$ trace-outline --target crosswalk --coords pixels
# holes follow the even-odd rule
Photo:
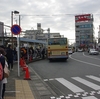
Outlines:
[[[89,75],[85,75],[83,79],[83,77],[77,77],[79,76],[75,77],[71,77],[71,79],[73,80],[70,81],[64,78],[59,78],[45,79],[43,80],[47,82],[47,81],[51,82],[49,81],[56,81],[72,92],[72,93],[69,94],[65,93],[67,94],[63,96],[63,95],[58,96],[60,97],[57,97],[53,96],[49,98],[51,99],[100,99],[100,86],[99,81],[100,83],[100,77],[99,76]],[[76,82],[83,86],[84,86],[85,86],[86,89],[90,88],[92,90],[90,91],[83,89],[83,87],[82,88],[79,86],[77,85],[79,84],[75,85],[77,84],[73,82],[75,81]],[[73,81],[72,83],[71,81],[72,81]]]
[[[75,85],[67,80],[66,80],[63,78],[57,78],[55,79],[69,89],[75,93],[78,92],[84,92],[84,90]]]

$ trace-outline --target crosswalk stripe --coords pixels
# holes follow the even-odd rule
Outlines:
[[[91,82],[88,81],[82,78],[78,77],[70,77],[73,79],[89,87],[95,90],[99,90],[100,88],[100,86]]]
[[[87,97],[82,97],[82,99],[99,99],[93,96],[89,96]]]
[[[95,76],[89,75],[85,76],[89,78],[90,78],[99,82],[100,82],[100,78]]]
[[[66,87],[68,88],[75,93],[78,92],[83,92],[85,91],[72,83],[68,81],[63,78],[57,78],[55,79]]]

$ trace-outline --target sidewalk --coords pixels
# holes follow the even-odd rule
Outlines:
[[[15,91],[8,91],[8,92],[12,94],[12,95],[15,94],[14,96],[6,96],[5,94],[5,99],[35,99],[33,95],[29,86],[28,81],[22,80],[15,80]],[[6,92],[7,94],[7,90]]]
[[[14,63],[14,67],[13,71],[10,71],[10,75],[8,79],[8,84],[7,82],[6,87],[5,98],[3,99],[35,99],[32,92],[31,91],[28,81],[29,80],[24,80],[25,71],[20,70],[20,77],[18,77],[18,67],[17,63]]]
[[[20,75],[18,78],[18,63],[16,63],[18,62],[14,63],[14,67],[13,71],[10,71],[10,75],[8,79],[8,84],[7,82],[6,87],[5,98],[3,99],[51,99],[50,97],[54,96],[56,95],[49,86],[45,83],[43,81],[32,68],[34,66],[34,62],[33,62],[29,64],[28,64],[30,75],[31,80],[24,80],[25,76],[25,70],[24,72],[21,68],[20,71]],[[40,59],[36,60],[35,61],[35,62],[39,61],[43,61]]]

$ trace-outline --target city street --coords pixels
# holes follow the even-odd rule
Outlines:
[[[66,61],[68,62],[56,61],[50,62],[46,59],[38,62],[33,62],[35,63],[31,66],[35,71],[48,86],[55,92],[57,96],[55,97],[66,97],[65,99],[69,98],[72,99],[86,99],[90,98],[91,99],[95,99],[100,98],[100,55],[90,55],[86,52],[76,52],[71,55],[70,55],[68,60]],[[50,97],[53,98],[54,96]],[[86,97],[88,98],[85,98]]]

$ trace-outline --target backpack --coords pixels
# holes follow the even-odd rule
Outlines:
[[[2,80],[3,76],[3,68],[1,62],[0,64],[0,82]]]

